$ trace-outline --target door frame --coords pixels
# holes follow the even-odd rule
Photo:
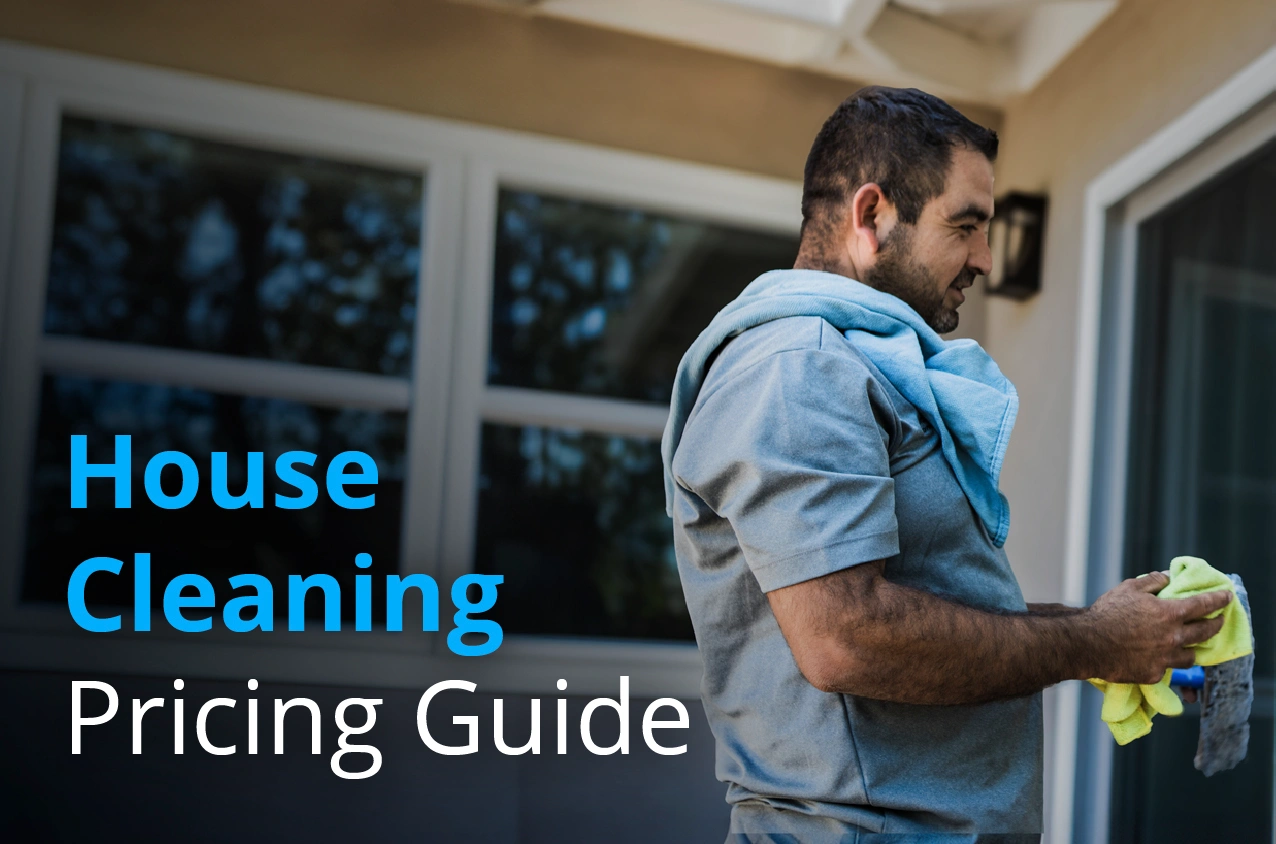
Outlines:
[[[1089,182],[1084,199],[1082,246],[1063,585],[1064,601],[1082,606],[1121,578],[1135,299],[1135,236],[1140,222],[1276,136],[1276,88],[1276,48],[1272,48]],[[1083,683],[1070,683],[1059,686],[1054,734],[1055,775],[1051,795],[1050,841],[1107,844],[1112,770],[1112,743],[1083,699]]]

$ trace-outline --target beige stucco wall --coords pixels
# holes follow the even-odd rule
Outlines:
[[[798,180],[807,150],[823,119],[859,84],[556,20],[519,15],[439,0],[222,0],[216,3],[188,3],[159,0],[40,0],[0,0],[0,37],[422,113],[550,135]],[[995,125],[999,115],[992,109],[970,107],[970,117]]]

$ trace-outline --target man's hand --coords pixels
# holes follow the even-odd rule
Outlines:
[[[1210,620],[1204,617],[1225,607],[1232,597],[1230,590],[1219,590],[1179,600],[1163,600],[1154,596],[1170,582],[1168,576],[1161,572],[1154,572],[1143,577],[1128,579],[1100,597],[1086,613],[1095,640],[1093,677],[1114,682],[1152,684],[1159,682],[1167,669],[1192,667],[1195,661],[1195,651],[1187,646],[1205,641],[1219,632],[1223,624],[1222,616]]]
[[[1185,645],[1206,640],[1220,629],[1222,621],[1202,618],[1226,605],[1232,594],[1225,590],[1170,602],[1154,597],[1169,581],[1163,573],[1123,582],[1085,610],[1043,605],[1040,612],[1001,614],[968,607],[926,592],[892,583],[883,576],[884,561],[861,565],[768,593],[769,602],[803,676],[818,689],[895,702],[933,705],[976,703],[1025,695],[1064,680],[1097,677],[1117,682],[1158,683],[1167,668],[1192,666],[1195,653]]]

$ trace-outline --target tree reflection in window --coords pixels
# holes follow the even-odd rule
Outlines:
[[[796,237],[758,232],[626,208],[503,188],[499,194],[488,380],[490,384],[668,402],[673,376],[681,356],[716,313],[763,271],[791,266],[796,252]]]
[[[27,557],[22,594],[24,601],[65,602],[69,574],[82,560],[103,555],[123,560],[131,569],[134,552],[152,554],[154,603],[159,604],[167,578],[188,572],[209,576],[222,601],[229,597],[228,577],[246,572],[266,575],[275,586],[277,612],[284,613],[282,591],[290,574],[330,573],[342,584],[343,617],[353,618],[354,576],[354,556],[365,551],[373,556],[374,592],[380,592],[386,574],[398,570],[400,518],[406,467],[406,413],[324,408],[279,399],[235,396],[188,388],[48,375],[43,380],[27,530]],[[86,435],[90,463],[113,463],[115,434],[132,436],[132,507],[115,509],[113,480],[88,480],[88,508],[70,509],[70,436]],[[199,493],[187,507],[164,511],[149,502],[144,489],[144,469],[150,457],[165,450],[183,451],[194,459],[199,471]],[[379,473],[376,487],[351,487],[352,494],[376,493],[376,506],[362,510],[339,509],[322,491],[326,466],[335,455],[348,450],[364,451],[375,460]],[[247,487],[247,453],[263,451],[264,507],[222,510],[211,497],[211,452],[227,451],[228,489],[237,495]],[[274,495],[296,496],[296,488],[278,481],[273,468],[278,454],[295,450],[317,454],[315,467],[296,467],[316,480],[321,493],[314,505],[297,511],[275,507]],[[132,602],[132,577],[101,576],[90,579],[88,597],[92,603],[119,606]],[[169,495],[178,489],[178,471],[168,468],[160,480]],[[307,602],[307,615],[322,615],[318,598]]]
[[[55,214],[44,329],[50,333],[328,366],[391,375],[407,375],[411,366],[424,180],[419,175],[235,146],[167,132],[69,116],[62,121]]]

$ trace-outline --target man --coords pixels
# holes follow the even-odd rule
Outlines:
[[[925,92],[873,87],[855,93],[830,117],[814,142],[805,170],[801,245],[794,270],[766,273],[720,314],[682,360],[665,445],[667,484],[680,573],[705,666],[703,693],[737,840],[858,841],[950,841],[1037,839],[1042,828],[1042,688],[1065,680],[1097,677],[1119,682],[1157,682],[1168,668],[1193,664],[1191,645],[1215,635],[1223,622],[1203,618],[1226,604],[1226,591],[1173,602],[1154,597],[1169,579],[1159,572],[1120,584],[1086,609],[1026,604],[1002,549],[1010,517],[996,480],[1017,407],[1015,390],[976,343],[938,338],[956,327],[965,289],[992,267],[986,231],[992,214],[996,135]]]

